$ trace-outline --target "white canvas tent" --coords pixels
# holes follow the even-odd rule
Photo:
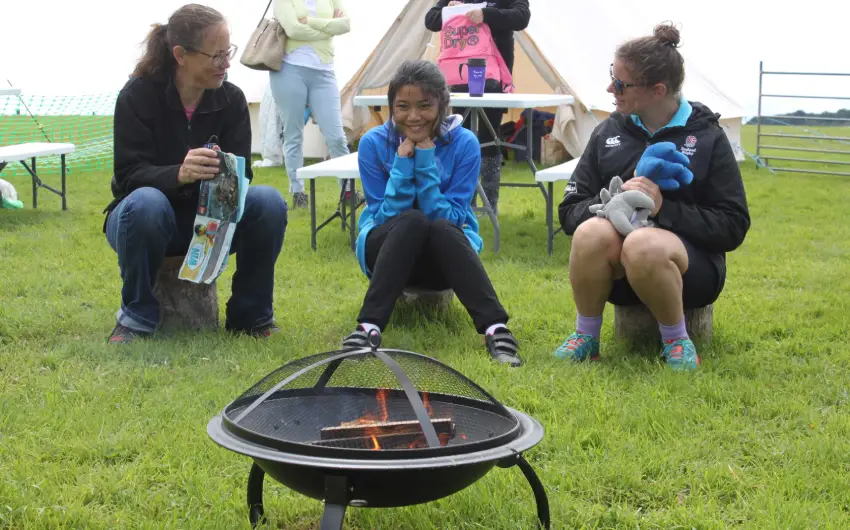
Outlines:
[[[642,3],[639,10],[634,0],[608,0],[601,2],[570,0],[533,0],[531,21],[527,30],[516,33],[515,84],[519,93],[566,93],[576,97],[576,104],[548,110],[557,114],[553,136],[561,142],[572,156],[580,156],[595,125],[613,110],[612,96],[606,92],[609,81],[608,68],[617,45],[631,38],[650,33],[654,24],[666,18],[675,18],[675,14],[667,14],[656,19],[651,6]],[[341,91],[343,123],[350,140],[358,137],[376,123],[368,109],[354,106],[353,101],[356,95],[385,93],[390,78],[403,60],[419,58],[434,60],[439,50],[439,34],[430,32],[424,26],[425,13],[437,0],[361,0],[348,3],[352,18],[352,32],[334,39],[336,51],[335,70]],[[740,148],[743,109],[714,84],[700,73],[698,65],[688,58],[688,50],[701,44],[684,42],[683,53],[686,63],[686,81],[682,92],[690,99],[702,102],[721,115],[721,122],[737,152],[739,160],[743,160],[743,152]],[[231,71],[239,75],[237,82],[246,93],[251,108],[254,152],[261,153],[267,130],[274,130],[273,115],[261,121],[261,103],[268,88],[268,74],[236,66]],[[317,126],[311,121],[305,129],[305,157],[322,158],[327,157],[327,148]],[[513,111],[506,121],[519,118],[519,111]],[[271,97],[266,95],[266,108],[270,107]]]
[[[516,34],[516,59],[513,74],[518,93],[562,93],[574,95],[576,104],[548,110],[557,113],[553,134],[574,158],[580,155],[596,123],[606,117],[613,108],[612,96],[605,91],[609,83],[608,68],[618,44],[632,38],[649,33],[657,22],[633,6],[631,0],[608,0],[601,2],[566,0],[534,0],[531,4],[532,14],[529,28]],[[342,91],[343,123],[351,137],[356,137],[375,124],[368,109],[353,106],[354,97],[361,94],[385,93],[387,85],[394,71],[403,60],[419,58],[434,59],[439,49],[439,33],[430,33],[424,26],[425,12],[435,4],[435,0],[409,0],[381,40]],[[686,81],[682,91],[688,99],[702,102],[721,115],[721,122],[737,152],[739,160],[744,160],[740,146],[743,109],[713,83],[700,74],[698,66],[688,59],[685,49]],[[510,119],[519,118],[516,111]]]

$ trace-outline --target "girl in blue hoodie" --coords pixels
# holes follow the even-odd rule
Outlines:
[[[480,173],[481,151],[477,137],[462,126],[462,117],[449,114],[450,98],[445,79],[436,65],[427,61],[408,61],[401,66],[390,83],[388,93],[391,120],[369,131],[361,138],[358,150],[359,168],[367,204],[360,217],[356,253],[362,270],[370,282],[359,316],[357,328],[343,340],[343,348],[368,346],[368,333],[373,330],[383,331],[389,321],[395,302],[408,286],[437,290],[452,289],[469,313],[479,333],[483,334],[488,351],[495,360],[513,366],[521,366],[516,339],[506,326],[508,315],[500,303],[479,257],[483,244],[471,203]]]

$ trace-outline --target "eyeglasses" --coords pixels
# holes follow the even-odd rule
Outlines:
[[[623,94],[624,90],[629,87],[634,87],[645,86],[641,84],[631,83],[625,83],[614,76],[613,71],[613,63],[609,67],[609,74],[611,79],[614,86],[615,91],[619,94]]]
[[[228,50],[224,52],[220,52],[214,55],[209,54],[200,50],[186,47],[186,51],[199,53],[208,57],[212,58],[212,66],[219,67],[223,66],[226,59],[233,59],[235,56],[238,49],[238,45],[231,44]]]

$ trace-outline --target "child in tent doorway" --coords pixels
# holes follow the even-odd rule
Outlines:
[[[517,341],[506,325],[509,317],[499,300],[479,257],[483,244],[470,203],[479,177],[481,157],[478,141],[472,133],[462,127],[462,116],[449,115],[449,92],[444,78],[436,65],[426,61],[407,62],[401,66],[389,84],[388,95],[392,120],[367,132],[359,143],[359,166],[367,203],[360,217],[356,252],[362,271],[371,280],[354,331],[343,340],[343,348],[365,347],[371,330],[383,330],[388,323],[396,300],[407,286],[438,290],[452,289],[469,313],[478,332],[484,335],[487,349],[495,361],[514,366],[521,366]]]
[[[463,4],[471,4],[486,3],[486,7],[470,11],[467,16],[475,23],[487,24],[490,29],[497,48],[508,69],[512,74],[514,63],[514,32],[524,30],[528,26],[531,14],[528,0],[439,0],[426,14],[425,25],[431,32],[440,32],[442,28],[442,8]],[[499,146],[489,146],[482,149],[482,186],[490,204],[498,212],[499,189],[501,176],[502,155]],[[501,108],[486,108],[484,112],[497,135],[501,127],[502,117],[506,110]],[[495,141],[486,124],[479,123],[478,139],[482,143]],[[502,93],[502,88],[499,82],[487,80],[484,93]],[[468,85],[451,85],[451,92],[468,92]],[[463,108],[455,107],[454,111],[462,115],[467,111]],[[488,64],[488,69],[496,66]],[[463,126],[468,128],[468,123]]]

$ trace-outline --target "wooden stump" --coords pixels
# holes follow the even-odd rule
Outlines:
[[[660,340],[660,333],[656,319],[644,305],[635,305],[633,306],[615,306],[614,329],[616,339],[653,339]],[[701,340],[710,341],[713,328],[713,304],[700,308],[685,310],[686,328],[690,337]]]
[[[165,333],[179,331],[197,331],[219,328],[219,310],[216,284],[197,284],[184,280],[178,279],[179,270],[183,262],[183,257],[166,257],[158,272],[154,287],[154,293],[160,304],[160,325],[159,330]]]
[[[453,290],[449,289],[439,291],[412,287],[409,287],[404,290],[401,299],[408,303],[432,309],[447,309],[451,304],[454,294]]]

